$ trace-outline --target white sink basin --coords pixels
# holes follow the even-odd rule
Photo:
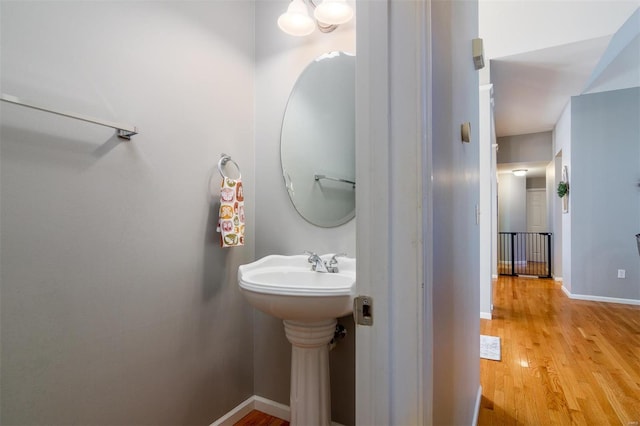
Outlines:
[[[334,273],[312,271],[306,255],[287,256],[271,255],[239,267],[238,279],[241,290],[249,303],[256,308],[268,314],[283,320],[286,337],[292,345],[290,409],[291,408],[291,426],[310,425],[329,426],[331,422],[328,344],[335,335],[337,318],[351,314],[355,291],[356,261],[352,258],[338,257],[338,272]],[[332,254],[321,256],[324,261],[331,259]]]
[[[311,265],[307,262],[308,256],[304,255],[287,256],[271,255],[239,267],[238,282],[248,302],[256,308],[275,317],[285,320],[307,322],[314,322],[341,317],[352,313],[352,305],[355,293],[356,260],[352,258],[338,257],[338,273],[324,273],[311,271]],[[333,254],[320,256],[325,260],[329,260]]]

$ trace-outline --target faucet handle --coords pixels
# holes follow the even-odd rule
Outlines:
[[[334,265],[338,264],[337,258],[340,257],[344,257],[348,256],[347,253],[338,253],[333,255],[329,262],[329,265]]]
[[[336,255],[335,253],[327,264],[327,271],[331,273],[335,273],[339,272],[339,270],[337,264],[338,264],[337,257],[343,257],[348,255],[345,253],[337,253]]]
[[[314,252],[306,250],[305,249],[303,253],[308,256],[309,256],[308,262],[311,263],[312,263],[314,257],[318,257],[318,255]]]

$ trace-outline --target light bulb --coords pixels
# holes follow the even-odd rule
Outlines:
[[[303,36],[311,34],[315,28],[315,24],[312,18],[309,16],[307,8],[303,0],[293,0],[288,7],[286,12],[279,16],[277,23],[280,29],[287,34],[295,36]]]
[[[527,169],[515,169],[517,170],[513,170],[512,172],[515,176],[520,177],[525,176],[527,172]]]
[[[317,20],[323,23],[333,25],[339,25],[347,22],[353,17],[353,10],[346,2],[346,0],[324,0],[315,8],[314,15]]]

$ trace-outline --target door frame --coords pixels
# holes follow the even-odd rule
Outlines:
[[[430,1],[383,0],[371,1],[361,0],[357,2],[356,131],[356,177],[358,184],[356,195],[356,213],[357,293],[372,297],[373,326],[356,325],[356,424],[429,424],[432,417],[432,321],[431,297],[432,221],[430,209],[432,196],[430,178],[427,171],[431,170],[431,88]]]

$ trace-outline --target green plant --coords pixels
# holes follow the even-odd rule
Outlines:
[[[561,198],[568,194],[569,190],[569,186],[568,182],[560,181],[558,185],[557,192],[558,196]]]

